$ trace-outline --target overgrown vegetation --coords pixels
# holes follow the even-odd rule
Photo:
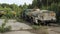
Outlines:
[[[9,31],[10,31],[11,27],[12,26],[6,26],[8,27],[5,26],[7,22],[7,20],[5,20],[3,24],[2,22],[2,25],[0,27],[0,32],[3,33]]]
[[[23,5],[19,5],[19,6],[15,4],[4,4],[6,3],[0,4],[0,10],[3,10],[5,12],[1,13],[0,14],[4,15],[0,18],[4,18],[5,17],[10,19],[14,18],[12,19],[18,18],[20,18],[23,11],[25,9],[33,9],[34,7],[38,7],[40,9],[52,10],[52,11],[56,12],[57,16],[57,20],[60,21],[60,17],[59,19],[60,15],[60,0],[33,0],[32,3],[32,4],[27,5],[26,3]],[[19,17],[19,16],[20,16],[20,17]]]

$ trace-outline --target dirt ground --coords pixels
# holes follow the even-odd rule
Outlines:
[[[58,24],[53,23],[53,24],[50,25],[52,26],[48,26],[48,33],[51,34],[60,34],[60,25]]]
[[[57,24],[53,24],[50,26],[46,26],[48,28],[44,28],[45,26],[41,26],[44,27],[36,30],[32,28],[32,26],[26,23],[17,22],[16,20],[8,20],[7,24],[5,25],[8,26],[10,25],[12,27],[11,31],[3,33],[4,34],[60,34],[60,26]],[[3,22],[4,24],[4,19],[0,19],[0,27]],[[1,32],[0,34],[2,34]]]
[[[11,31],[3,33],[0,33],[1,34],[46,34],[46,30],[45,29],[41,29],[37,30],[33,29],[32,26],[28,25],[30,24],[18,22],[17,21],[12,19],[13,20],[8,20],[6,24],[6,26],[11,26],[11,28],[12,26]],[[4,24],[4,19],[0,19],[0,27],[3,22]]]

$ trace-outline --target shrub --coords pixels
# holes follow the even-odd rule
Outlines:
[[[9,27],[0,27],[0,32],[3,33],[9,31],[10,31],[11,27],[12,26],[7,26]]]
[[[9,31],[10,31],[11,27],[12,26],[9,26],[5,27],[7,21],[5,20],[4,24],[3,22],[2,25],[0,27],[0,32],[3,33]]]

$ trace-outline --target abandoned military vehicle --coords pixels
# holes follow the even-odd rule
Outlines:
[[[43,23],[48,24],[50,23],[48,22],[56,22],[56,13],[52,11],[45,10],[35,9],[28,9],[24,10],[24,11],[22,15],[24,19],[32,23],[39,24]]]

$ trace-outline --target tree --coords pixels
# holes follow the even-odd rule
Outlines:
[[[30,3],[28,6],[28,9],[32,9],[33,7]]]
[[[0,10],[4,10],[5,9],[1,6],[0,5]]]
[[[11,5],[7,4],[4,3],[0,5],[4,8],[5,7],[9,8],[8,7]]]
[[[37,6],[37,0],[34,0],[32,4],[34,7]]]
[[[23,8],[23,9],[27,9],[28,7],[26,3],[24,3]]]
[[[11,11],[13,9],[4,7],[4,11],[7,13]]]
[[[19,7],[15,4],[11,4],[10,7],[12,10],[17,12]]]

